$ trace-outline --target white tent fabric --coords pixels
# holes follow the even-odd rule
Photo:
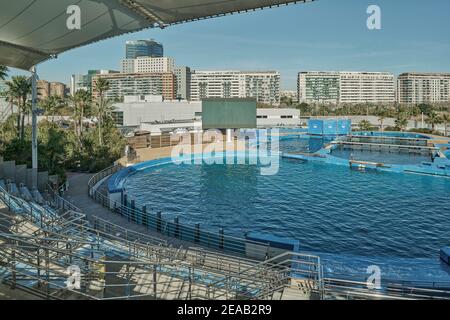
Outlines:
[[[156,27],[162,28],[175,24],[233,13],[297,2],[306,2],[315,0],[16,0],[12,1],[0,0],[0,64],[23,69],[28,69],[43,61],[70,49],[81,46],[115,36],[147,28]],[[79,6],[81,13],[81,29],[70,30],[66,23],[70,16],[67,12],[67,8],[72,5]]]

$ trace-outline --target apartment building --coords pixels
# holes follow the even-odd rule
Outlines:
[[[196,71],[192,73],[191,84],[191,100],[195,101],[199,101],[205,98],[255,98],[257,102],[274,105],[279,105],[280,101],[280,73],[273,71],[250,72],[244,71]]]
[[[186,100],[190,100],[191,98],[191,79],[192,75],[191,70],[189,67],[185,66],[179,66],[174,68],[174,73],[176,77],[177,99]]]
[[[61,98],[66,96],[66,85],[62,83],[58,82],[51,82],[44,80],[38,80],[36,84],[37,92],[37,97],[42,100],[47,98],[50,96],[56,96],[61,97]]]
[[[399,75],[397,79],[397,99],[399,103],[409,104],[432,103],[450,102],[450,73],[415,73],[411,72],[409,73],[404,73]]]
[[[77,74],[71,75],[70,84],[70,94],[73,96],[76,92],[80,90],[84,90],[90,93],[92,92],[92,80],[93,76],[100,74],[105,74],[118,73],[118,71],[110,70],[88,70],[87,74]]]
[[[106,98],[115,99],[121,99],[125,96],[148,95],[161,95],[164,99],[171,100],[176,99],[176,86],[175,75],[172,73],[117,73],[115,74],[101,74],[93,76],[92,85],[93,90],[92,92],[93,98],[98,97],[98,93],[96,89],[96,83],[97,79],[102,78],[108,81],[110,89],[106,91],[105,96]]]
[[[134,59],[123,59],[121,62],[121,73],[160,73],[173,72],[175,68],[175,62],[173,58],[167,57],[138,57]]]
[[[298,76],[298,96],[300,102],[315,103],[331,103],[335,104],[342,103],[392,103],[396,101],[395,88],[395,78],[393,74],[382,72],[300,72]]]

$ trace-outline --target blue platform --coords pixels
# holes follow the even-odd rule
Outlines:
[[[308,122],[308,134],[313,135],[329,136],[348,135],[351,133],[351,119],[309,119]]]

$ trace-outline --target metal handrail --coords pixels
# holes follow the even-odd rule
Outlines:
[[[162,231],[170,226],[176,227],[173,222],[162,219],[159,220],[156,216],[152,217],[149,212],[144,213],[142,210],[135,208],[134,209],[124,205],[120,202],[113,200],[111,200],[107,194],[100,191],[96,187],[99,181],[116,172],[117,172],[124,167],[117,165],[103,170],[91,178],[88,183],[88,188],[89,196],[102,205],[110,210],[113,208],[115,209],[110,212],[115,213],[119,212],[121,216],[125,217],[130,221],[136,220],[139,217],[146,221],[147,227],[151,227],[157,229],[157,225],[160,224],[160,230]],[[218,236],[217,234],[206,231],[201,231],[201,238],[207,238],[207,243],[202,243],[202,244],[213,248],[216,250],[226,251],[224,250],[229,249],[234,253],[239,253],[246,244],[253,244],[259,247],[266,247],[262,249],[260,255],[265,256],[268,252],[269,244],[232,236],[228,235]],[[179,224],[179,228],[189,232],[191,234],[196,234],[197,230],[194,227],[185,225]],[[218,240],[215,238],[221,238],[226,245],[226,249],[224,244],[222,249],[222,240]],[[194,239],[187,241],[195,243]],[[147,219],[143,219],[144,215]]]

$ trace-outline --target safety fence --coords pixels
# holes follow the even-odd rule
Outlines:
[[[218,233],[202,230],[200,224],[195,224],[195,226],[182,225],[176,216],[172,222],[165,219],[160,211],[152,211],[148,210],[147,206],[138,207],[134,200],[129,200],[126,194],[122,194],[119,200],[114,200],[108,193],[106,187],[98,185],[102,180],[123,169],[119,164],[106,169],[93,176],[88,183],[88,190],[90,197],[107,208],[113,213],[118,215],[134,223],[145,226],[148,230],[155,231],[165,236],[188,242],[193,245],[198,245],[217,250],[263,260],[270,258],[275,254],[280,254],[279,250],[274,252],[269,242],[260,241],[253,241],[248,239],[230,236],[224,234],[224,230],[220,229]]]
[[[72,215],[53,215],[52,211],[44,214],[35,214],[30,203],[9,194],[0,188],[0,200],[5,203],[12,214],[0,212],[0,275],[4,283],[9,284],[12,289],[19,288],[46,299],[241,299],[266,299],[279,298],[285,287],[290,285],[290,279],[294,273],[303,276],[304,281],[308,281],[310,288],[309,293],[320,288],[320,265],[317,257],[299,254],[285,254],[263,262],[229,256],[197,248],[174,248],[159,239],[128,230],[96,217],[92,226],[86,223],[85,219],[68,219]],[[297,290],[300,298],[305,292]],[[78,213],[74,212],[73,217],[82,216]],[[73,288],[68,284],[75,284]]]

